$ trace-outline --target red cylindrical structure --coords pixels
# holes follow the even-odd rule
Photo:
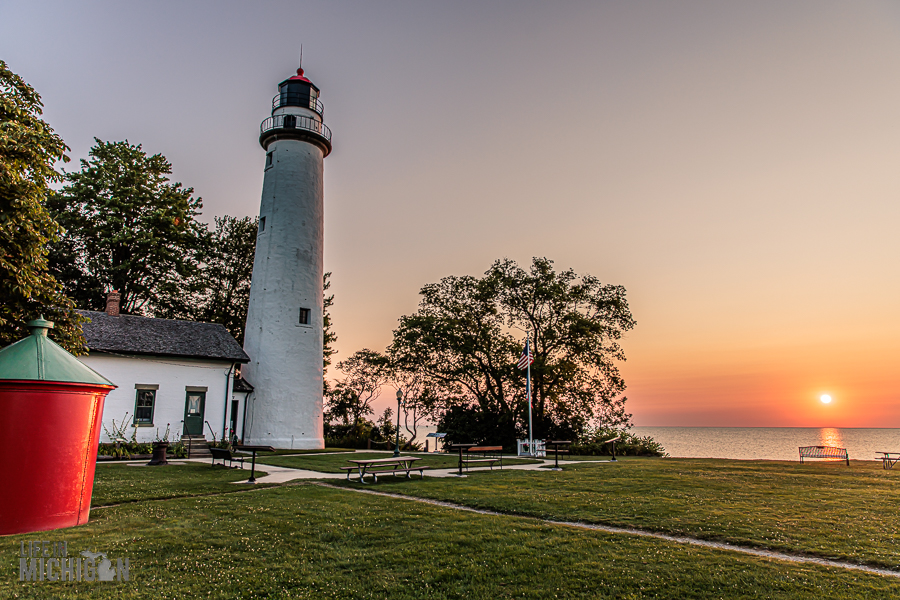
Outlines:
[[[111,388],[97,386],[26,381],[0,381],[0,438],[8,452],[0,467],[4,490],[0,497],[0,535],[47,530],[84,524],[88,522],[104,400]]]
[[[31,322],[33,335],[0,351],[0,436],[7,454],[0,463],[0,481],[4,482],[0,500],[0,535],[5,535],[47,530],[84,524],[88,521],[102,416],[105,397],[114,385],[76,359],[45,336],[52,323],[40,320]]]

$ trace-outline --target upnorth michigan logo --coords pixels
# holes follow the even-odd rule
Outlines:
[[[19,558],[19,581],[47,581],[51,582],[64,581],[90,582],[97,581],[130,581],[129,566],[129,559],[115,558],[115,566],[105,552],[82,551],[77,555],[69,556],[67,542],[33,541],[20,541]]]

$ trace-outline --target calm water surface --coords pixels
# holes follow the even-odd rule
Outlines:
[[[799,460],[798,446],[826,445],[846,448],[851,460],[875,460],[879,451],[900,452],[900,429],[865,428],[750,428],[681,427],[635,427],[630,431],[639,436],[649,435],[662,444],[671,457],[790,460]]]

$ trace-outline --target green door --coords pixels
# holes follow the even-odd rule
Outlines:
[[[206,392],[187,392],[184,417],[184,435],[201,435],[203,431],[205,400]]]

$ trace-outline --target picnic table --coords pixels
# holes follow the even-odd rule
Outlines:
[[[459,465],[458,476],[463,477],[463,451],[473,447],[477,447],[477,444],[471,443],[462,443],[458,444],[450,444],[450,450],[459,450]]]
[[[250,445],[238,445],[233,447],[239,451],[252,453],[252,464],[250,477],[246,483],[251,484],[256,484],[255,473],[255,460],[257,451],[275,452],[275,448],[270,446]]]
[[[880,457],[883,462],[883,469],[891,469],[900,459],[900,452],[877,452],[877,454],[883,455]]]
[[[572,444],[572,441],[557,440],[553,441],[547,441],[545,445],[554,447],[553,451],[555,456],[555,463],[553,469],[557,471],[562,469],[558,465],[558,457],[560,453],[567,453],[570,451],[568,449],[564,449],[560,450],[560,446],[568,446]]]
[[[606,440],[602,442],[603,444],[610,443],[611,445],[612,457],[609,462],[617,462],[615,451],[615,442],[621,439],[621,436],[616,436],[616,437]]]
[[[354,464],[354,466],[341,467],[341,470],[347,471],[347,480],[350,480],[351,471],[357,470],[360,483],[365,483],[364,478],[367,475],[372,475],[374,484],[377,480],[378,475],[405,473],[407,479],[411,478],[409,472],[417,470],[420,472],[420,478],[424,476],[423,471],[431,467],[422,465],[416,466],[412,464],[416,461],[421,460],[419,457],[404,456],[379,459],[351,459],[347,461]]]

